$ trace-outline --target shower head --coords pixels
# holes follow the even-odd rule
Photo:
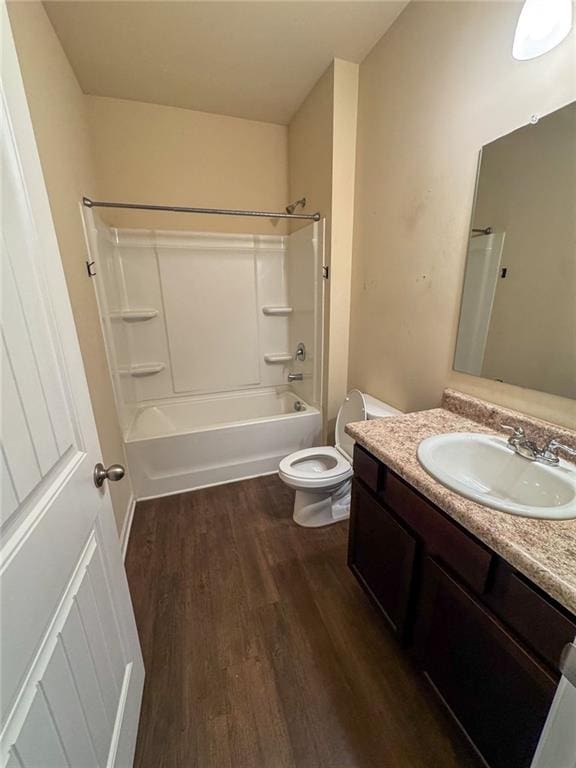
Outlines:
[[[306,204],[306,197],[304,197],[288,205],[285,209],[288,214],[294,214],[295,210],[299,207],[305,208]]]

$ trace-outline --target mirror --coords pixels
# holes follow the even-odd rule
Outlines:
[[[454,370],[576,399],[576,101],[489,144],[481,150],[462,296],[459,326],[454,361]]]

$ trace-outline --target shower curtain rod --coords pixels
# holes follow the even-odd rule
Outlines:
[[[308,220],[319,221],[321,217],[320,213],[305,214],[259,211],[191,207],[154,205],[148,204],[120,203],[101,201],[94,201],[84,196],[83,201],[84,206],[90,208],[96,207],[111,208],[187,213],[194,213],[224,215],[258,217],[264,218]]]

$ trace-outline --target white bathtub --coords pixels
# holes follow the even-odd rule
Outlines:
[[[321,436],[321,416],[317,409],[304,403],[305,410],[295,411],[297,396],[288,391],[272,389],[255,392],[231,393],[149,405],[138,409],[126,437],[127,457],[136,497],[140,499],[165,495],[274,472],[281,458],[294,451],[319,444]]]

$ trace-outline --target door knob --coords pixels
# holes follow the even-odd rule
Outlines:
[[[112,464],[107,468],[101,463],[97,463],[95,466],[93,476],[94,483],[97,488],[101,488],[105,480],[118,481],[124,477],[125,473],[125,468],[119,464]]]

